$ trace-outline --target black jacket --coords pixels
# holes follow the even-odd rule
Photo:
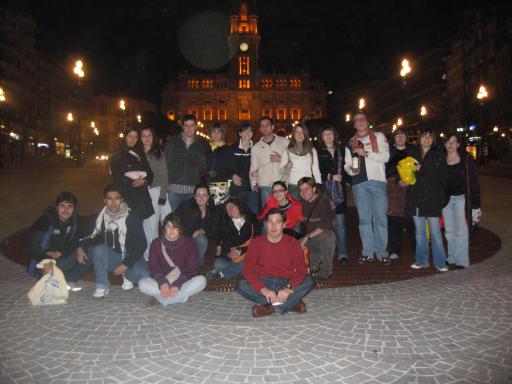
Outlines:
[[[319,162],[319,166],[322,180],[322,183],[328,179],[328,175],[338,174],[338,166],[340,166],[342,177],[342,183],[341,183],[345,197],[344,202],[336,207],[336,214],[346,214],[347,210],[347,197],[346,184],[348,180],[348,176],[344,170],[344,155],[343,148],[337,145],[335,150],[334,157],[324,146],[319,146],[317,150]]]
[[[227,255],[232,247],[238,247],[243,244],[249,239],[256,236],[257,225],[257,221],[253,214],[248,213],[245,217],[245,222],[239,232],[230,217],[224,214],[221,237],[222,243],[221,249],[222,255]],[[245,249],[241,251],[245,252]]]
[[[141,219],[134,213],[130,212],[126,219],[126,223],[127,231],[125,241],[125,248],[126,252],[124,257],[123,264],[130,268],[142,257],[145,251],[147,243]],[[121,254],[122,252],[119,240],[118,229],[111,233],[105,231],[104,223],[102,223],[101,230],[94,238],[90,237],[83,240],[82,242],[85,247],[88,247],[99,244],[103,244],[110,248],[113,248],[117,253]]]
[[[238,142],[229,146],[229,168],[230,178],[232,178],[235,174],[242,179],[242,186],[237,186],[233,184],[231,186],[232,193],[236,195],[236,192],[248,191],[252,190],[251,182],[249,174],[250,174],[251,154],[251,147],[246,151],[240,147],[239,141]]]
[[[182,133],[168,138],[164,151],[167,164],[169,179],[169,184],[177,184],[191,186],[199,185],[201,173],[205,171],[207,167],[206,160],[206,154],[208,150],[208,145],[204,140],[197,136],[191,145],[187,148],[183,138]]]
[[[79,237],[84,234],[79,233],[78,221],[78,217],[75,212],[70,219],[65,222],[60,221],[55,207],[48,207],[45,211],[33,224],[29,230],[26,239],[25,247],[30,257],[38,261],[49,257],[45,252],[52,251],[59,251],[64,257],[75,251],[79,245]]]
[[[143,155],[138,158],[130,153],[128,148],[125,147],[112,155],[110,163],[111,174],[114,182],[123,188],[124,199],[132,211],[141,219],[145,219],[154,214],[154,211],[151,199],[147,186],[143,186],[135,188],[131,185],[133,180],[125,176],[125,173],[129,171],[144,171],[148,175],[145,179],[149,186],[153,181],[153,173],[145,156]]]
[[[207,159],[207,164],[208,172],[205,177],[205,182],[224,182],[230,179],[229,167],[230,157],[230,151],[229,146],[225,145],[221,147],[219,147],[212,151],[209,147],[206,157]]]
[[[466,217],[468,224],[472,224],[472,209],[476,209],[480,208],[481,201],[480,194],[480,187],[475,163],[472,156],[465,151],[460,153],[461,161],[463,164],[462,171],[464,172],[463,176],[465,181],[465,209]]]
[[[441,217],[442,213],[442,208],[447,205],[448,200],[445,190],[445,183],[447,171],[446,154],[437,148],[432,148],[427,153],[422,159],[419,149],[415,149],[409,154],[413,157],[421,164],[420,170],[416,172],[416,183],[408,188],[406,202],[406,214],[410,216],[415,216],[417,207],[419,210],[418,216],[425,217]]]
[[[389,147],[390,151],[390,155],[389,160],[386,164],[386,179],[393,178],[399,178],[397,168],[398,162],[410,155],[410,153],[414,151],[415,147],[410,144],[406,144],[406,148],[401,150],[396,148],[392,143]]]
[[[208,203],[206,216],[202,219],[199,207],[193,198],[183,202],[177,209],[176,213],[180,218],[185,228],[184,234],[190,238],[196,230],[202,229],[205,231],[207,238],[219,239],[221,227],[220,226],[221,222],[219,209],[216,207],[211,199]]]

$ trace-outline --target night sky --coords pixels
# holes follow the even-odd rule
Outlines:
[[[261,0],[256,2],[261,37],[260,54],[260,66],[265,72],[309,69],[314,78],[324,81],[327,87],[334,89],[353,86],[363,82],[392,76],[397,70],[402,55],[420,55],[431,48],[448,47],[459,31],[465,10],[474,7],[488,7],[491,2],[452,0],[441,2],[421,0],[399,1],[339,1]],[[143,1],[127,0],[119,1],[29,0],[30,10],[37,23],[36,42],[39,49],[53,54],[64,62],[78,56],[85,58],[87,74],[96,91],[114,95],[123,94],[130,96],[143,97],[159,103],[161,91],[167,81],[174,79],[179,71],[186,69],[190,72],[202,71],[186,61],[179,47],[178,37],[184,25],[192,18],[210,11],[226,15],[230,14],[231,4],[229,0],[181,0],[173,1],[153,0]],[[220,66],[217,71],[225,71],[227,66]]]

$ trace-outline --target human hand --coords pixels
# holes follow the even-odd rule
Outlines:
[[[178,294],[180,290],[179,288],[175,286],[171,286],[170,289],[170,296],[168,296],[172,298],[174,297]]]
[[[300,239],[300,244],[303,249],[306,248],[306,244],[309,239],[309,237],[305,236]]]
[[[254,184],[252,188],[253,192],[257,192],[259,191],[259,187],[258,184]]]
[[[277,297],[277,301],[281,303],[285,303],[288,297],[292,292],[289,288],[283,287],[278,293]]]
[[[123,264],[119,264],[113,271],[113,273],[116,275],[121,275],[125,273],[128,269],[129,268],[125,265]]]
[[[398,185],[402,187],[407,187],[408,185],[401,180],[399,180]]]
[[[477,224],[481,219],[481,209],[479,208],[477,209],[472,209],[472,222],[473,224]]]
[[[266,298],[268,303],[273,303],[277,301],[277,297],[274,291],[271,290],[266,287],[265,287],[261,289],[260,292]]]
[[[53,270],[54,264],[51,262],[46,262],[43,264],[42,273],[43,275],[48,274],[53,274]]]
[[[332,175],[332,180],[334,181],[341,182],[342,180],[342,175]]]
[[[286,172],[290,172],[293,167],[293,163],[292,161],[288,161],[288,162],[284,167],[284,168]]]
[[[199,237],[200,236],[205,234],[205,232],[202,228],[197,230],[193,233],[192,237],[195,238]]]
[[[138,178],[133,180],[132,182],[132,186],[137,188],[145,185],[145,180],[141,177]]]
[[[158,203],[158,205],[162,206],[166,204],[166,199],[164,198],[159,198]]]
[[[258,170],[255,170],[251,172],[250,175],[251,178],[257,178],[258,176]]]
[[[271,162],[280,162],[281,160],[281,155],[278,153],[274,151],[270,154],[270,158]]]
[[[165,283],[160,286],[160,293],[163,297],[168,298],[169,298],[171,293],[170,292],[170,285],[167,283]]]
[[[368,153],[362,148],[358,148],[355,150],[355,154],[356,153],[360,156],[366,157]]]
[[[232,180],[235,185],[239,187],[243,186],[242,185],[242,180],[238,175],[234,174]]]
[[[78,247],[77,249],[77,253],[76,257],[78,262],[81,264],[86,264],[86,262],[88,259],[88,258],[85,252],[82,247]]]
[[[60,258],[62,254],[61,253],[60,251],[47,251],[46,254],[47,255],[51,257],[52,259],[56,259]]]

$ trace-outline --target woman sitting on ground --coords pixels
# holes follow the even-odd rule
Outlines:
[[[199,265],[196,246],[191,239],[183,235],[184,227],[179,217],[175,214],[169,214],[164,220],[164,234],[152,242],[149,253],[149,268],[151,276],[138,281],[139,290],[150,297],[147,304],[152,304],[156,298],[164,307],[170,304],[185,303],[193,295],[198,293],[206,287],[206,280],[203,275],[199,275]]]
[[[267,200],[266,204],[258,215],[258,221],[264,221],[268,211],[274,208],[279,208],[286,216],[284,233],[297,237],[300,233],[300,223],[304,221],[302,213],[302,207],[301,203],[288,193],[288,189],[286,185],[283,181],[275,181],[272,186],[272,195]]]
[[[221,242],[222,242],[221,253],[222,256],[215,257],[214,264],[214,269],[207,274],[207,278],[217,278],[232,279],[239,275],[243,267],[245,255],[249,244],[253,237],[256,236],[256,220],[254,216],[241,200],[234,198],[230,198],[225,204],[225,215],[222,227]]]

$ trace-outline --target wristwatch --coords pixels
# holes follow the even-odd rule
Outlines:
[[[292,294],[294,291],[294,289],[292,285],[288,283],[285,287],[291,291]]]

